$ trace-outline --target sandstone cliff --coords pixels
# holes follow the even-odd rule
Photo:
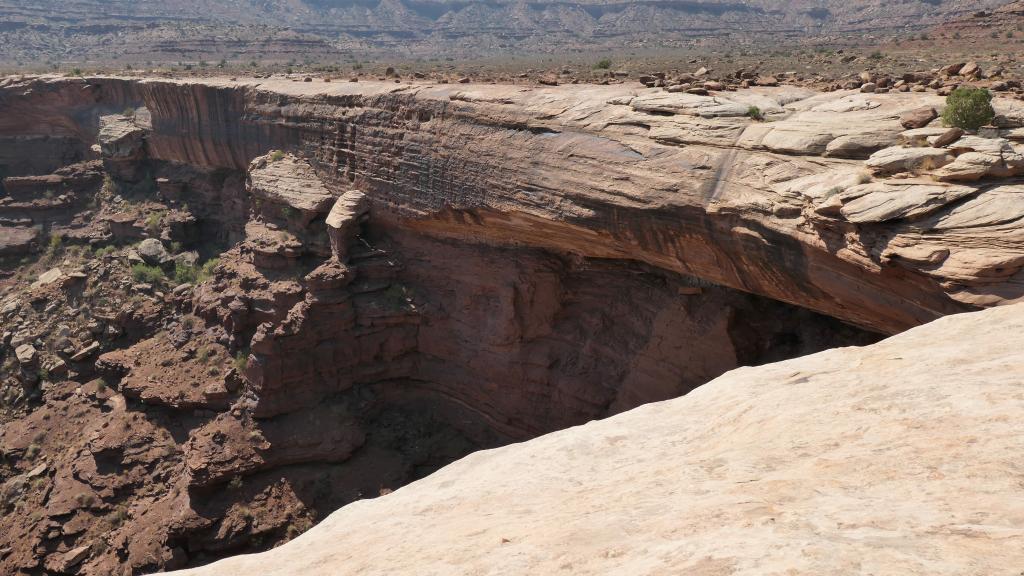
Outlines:
[[[1017,420],[1022,408],[1024,306],[1014,306],[944,318],[868,347],[839,349],[762,367],[732,371],[680,399],[644,406],[628,413],[505,448],[474,454],[388,496],[347,506],[292,543],[261,555],[236,557],[181,576],[391,574],[856,574],[1000,574],[1024,563],[1024,504],[1020,483],[1022,448]]]
[[[285,80],[174,82],[97,79],[5,82],[0,132],[20,137],[88,138],[102,110],[121,110],[127,105],[144,106],[152,118],[147,144],[151,158],[208,168],[244,170],[251,159],[274,148],[292,149],[309,158],[328,187],[365,189],[379,219],[433,236],[532,246],[591,257],[630,259],[806,307],[874,330],[892,333],[952,312],[1014,300],[1024,294],[1019,222],[1024,210],[1013,182],[972,182],[968,190],[949,184],[920,188],[932,179],[902,178],[865,191],[864,158],[905,138],[899,116],[922,106],[942,107],[939,96],[913,93],[865,94],[842,91],[824,94],[793,88],[766,88],[701,96],[620,85],[527,88],[483,85],[425,85],[386,83],[304,83]],[[1002,126],[1017,136],[1024,123],[1024,110],[1014,100],[996,100]],[[745,115],[755,105],[773,121],[759,124]]]
[[[0,570],[29,572],[70,566],[80,574],[135,574],[192,566],[285,543],[331,510],[418,479],[473,451],[508,444],[681,395],[733,368],[772,362],[837,346],[860,345],[952,312],[1014,302],[1022,294],[1022,197],[1014,179],[1024,168],[1020,147],[1024,110],[1013,100],[997,99],[998,125],[986,138],[950,133],[932,120],[943,100],[927,93],[820,93],[788,87],[689,94],[632,85],[533,87],[461,84],[294,82],[284,79],[185,81],[42,77],[0,81],[0,270],[37,260],[61,267],[0,285],[3,397],[19,399],[0,427],[2,510],[33,510],[0,517]],[[751,119],[750,106],[760,108],[768,122]]]

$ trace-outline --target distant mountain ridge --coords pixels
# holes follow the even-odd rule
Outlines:
[[[881,0],[796,0],[785,2],[774,0],[331,0],[0,0],[0,56],[36,60],[40,55],[102,57],[102,45],[116,57],[119,50],[142,51],[153,38],[170,41],[170,46],[157,43],[156,50],[188,52],[200,26],[210,28],[199,37],[227,42],[225,50],[245,53],[260,42],[290,35],[314,51],[378,50],[420,55],[496,54],[511,50],[550,52],[572,49],[673,46],[696,39],[744,35],[768,37],[794,37],[850,33],[881,33],[924,28],[1010,3],[1006,0],[908,0],[898,3]]]

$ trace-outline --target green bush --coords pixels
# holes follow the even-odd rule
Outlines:
[[[163,280],[165,276],[163,271],[160,267],[147,265],[143,263],[136,263],[131,268],[132,278],[137,282],[142,282],[150,284],[155,284]]]
[[[188,265],[178,261],[175,265],[174,279],[177,284],[183,284],[188,283],[193,284],[197,281],[199,274],[199,269],[195,266]]]
[[[597,62],[594,66],[595,69],[601,69],[606,70],[611,68],[612,62],[609,58],[603,58]]]
[[[753,120],[760,121],[764,120],[764,116],[761,110],[756,106],[749,106],[746,115]]]
[[[214,258],[205,262],[202,266],[190,265],[179,262],[175,264],[174,280],[179,284],[189,283],[195,284],[204,282],[212,277],[214,268],[219,264],[219,259]]]
[[[942,115],[943,122],[948,126],[953,126],[968,130],[976,130],[982,126],[989,124],[995,116],[995,112],[991,104],[992,96],[988,89],[962,87],[956,89],[947,96],[945,109]]]
[[[276,162],[282,160],[286,154],[280,150],[274,150],[270,155],[270,162]]]

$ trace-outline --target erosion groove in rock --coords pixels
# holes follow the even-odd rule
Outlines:
[[[814,92],[805,88],[771,87],[697,95],[624,85],[539,87],[366,82],[317,84],[276,79],[176,81],[117,78],[26,77],[0,80],[1,265],[35,261],[29,281],[0,285],[6,381],[18,383],[19,411],[0,428],[0,445],[13,464],[0,470],[4,512],[30,508],[38,514],[5,514],[0,522],[0,570],[56,570],[74,561],[80,574],[141,573],[205,564],[234,553],[261,550],[290,540],[328,512],[414,481],[473,451],[508,444],[681,395],[726,372],[840,346],[867,344],[941,315],[1021,299],[1024,200],[1014,180],[1022,166],[1012,132],[1024,126],[1024,107],[997,98],[998,132],[992,139],[901,125],[907,113],[943,103],[925,93]],[[750,105],[761,109],[769,122],[746,117]],[[948,164],[913,161],[948,156]]]
[[[383,498],[351,504],[288,545],[263,554],[239,557],[178,574],[191,576],[443,573],[706,574],[841,574],[875,571],[904,574],[999,573],[1024,561],[1024,553],[1013,543],[1024,539],[1022,499],[1007,496],[1019,493],[1021,445],[1015,416],[1022,410],[1023,352],[1017,340],[1024,327],[1024,305],[947,317],[868,347],[839,349],[766,366],[734,370],[682,398],[645,406],[624,414],[515,445],[476,454]]]

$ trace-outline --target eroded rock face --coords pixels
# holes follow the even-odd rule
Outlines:
[[[1024,354],[1018,339],[1024,327],[1024,305],[944,318],[869,347],[841,349],[761,367],[733,371],[682,398],[646,406],[606,420],[469,457],[391,495],[345,507],[292,543],[264,554],[234,558],[179,574],[192,576],[237,574],[288,575],[502,572],[550,574],[568,570],[575,574],[717,573],[738,575],[856,573],[869,564],[900,574],[995,573],[1024,561],[1024,551],[1005,542],[1023,538],[1024,501],[1017,497],[1021,449],[1017,416],[1023,408]]]
[[[360,189],[381,218],[425,234],[493,243],[510,242],[594,257],[631,259],[804,306],[879,331],[894,332],[979,303],[1020,297],[1019,267],[972,271],[985,282],[970,281],[969,275],[882,262],[887,244],[926,241],[941,233],[956,260],[985,262],[982,252],[1007,233],[996,214],[969,230],[943,230],[905,218],[888,223],[885,230],[866,229],[840,218],[823,218],[814,200],[799,193],[797,183],[849,167],[848,155],[858,160],[900,141],[900,115],[927,106],[941,110],[942,98],[922,93],[867,94],[843,91],[824,94],[786,87],[761,87],[733,93],[684,94],[627,86],[512,88],[500,86],[357,83],[304,84],[271,79],[258,83],[215,81],[191,83],[89,79],[94,98],[112,108],[142,102],[152,115],[152,130],[145,139],[151,159],[243,171],[252,159],[274,149],[301,152],[330,190]],[[12,108],[56,102],[65,105],[82,80],[30,80],[6,87]],[[1018,105],[998,98],[994,103],[1004,130],[1023,125]],[[774,121],[760,124],[742,115],[749,105],[759,105]],[[13,115],[6,129],[31,134],[39,132]],[[963,207],[952,202],[936,210],[939,218]],[[196,107],[203,123],[179,111]],[[987,184],[979,187],[980,196],[997,193]],[[956,238],[965,234],[976,240],[957,246]],[[48,125],[76,124],[65,119]],[[781,261],[786,273],[775,273]]]
[[[897,145],[957,158],[986,148],[972,139],[936,149],[932,132],[907,135],[899,116],[935,101],[925,95],[834,93],[771,87],[705,95],[625,86],[522,88],[361,82],[355,85],[213,80],[195,83],[98,78],[12,80],[2,90],[12,114],[0,117],[0,130],[25,137],[113,138],[90,184],[51,201],[33,196],[40,182],[13,181],[25,201],[0,198],[0,230],[47,224],[86,243],[139,243],[176,253],[149,259],[195,276],[162,286],[125,284],[144,294],[139,306],[110,317],[59,348],[69,379],[103,376],[105,384],[69,382],[40,392],[35,413],[0,432],[19,477],[36,465],[26,455],[41,448],[57,472],[26,500],[53,518],[72,518],[67,538],[50,538],[52,521],[7,517],[6,532],[17,535],[6,565],[29,569],[78,559],[81,540],[104,539],[78,566],[81,574],[143,573],[201,563],[282,543],[331,509],[412,481],[474,450],[526,439],[685,393],[726,371],[843,345],[862,344],[945,313],[1019,299],[1021,194],[987,173],[979,183],[948,183],[897,169],[873,176],[864,161]],[[55,420],[90,432],[86,439],[55,438],[31,449],[37,431]],[[110,204],[97,219],[84,203],[89,194]],[[42,337],[20,328],[8,340],[15,347]],[[4,314],[21,315],[21,299],[4,300]],[[773,120],[763,124],[745,116],[752,105]],[[128,107],[148,112],[132,120],[112,114]],[[1024,117],[997,102],[1006,123]],[[124,128],[125,154],[110,128]],[[54,299],[65,281],[44,288]],[[48,366],[57,352],[40,347]],[[34,366],[18,378],[40,379]],[[113,471],[131,469],[123,482]]]

